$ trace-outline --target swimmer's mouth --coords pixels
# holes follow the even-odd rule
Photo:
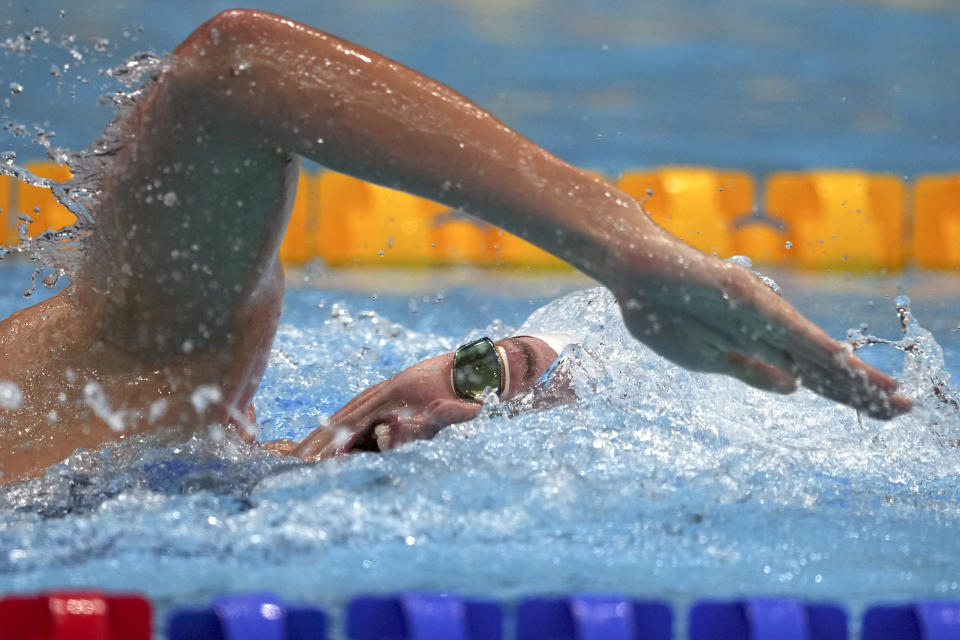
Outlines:
[[[379,453],[382,451],[376,437],[375,428],[372,424],[358,438],[350,449],[349,452],[372,452]]]
[[[352,444],[346,450],[347,453],[356,452],[369,452],[380,453],[389,450],[393,447],[391,427],[388,423],[380,422],[371,425],[358,435]]]

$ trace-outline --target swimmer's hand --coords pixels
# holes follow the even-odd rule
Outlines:
[[[699,252],[668,237],[659,253],[646,252],[640,257],[622,257],[628,266],[620,271],[619,286],[612,286],[622,309],[625,322],[635,336],[662,355],[689,369],[731,375],[757,388],[778,393],[792,393],[800,384],[819,394],[863,411],[874,418],[888,419],[910,410],[910,400],[896,393],[897,382],[854,356],[849,348],[830,338],[824,331],[804,317],[749,270]]]
[[[414,440],[431,438],[445,426],[474,418],[480,411],[481,405],[461,399],[454,393],[451,382],[452,354],[445,354],[421,362],[386,380],[360,393],[332,416],[327,425],[320,425],[291,453],[306,460],[319,460],[356,451],[385,451]]]

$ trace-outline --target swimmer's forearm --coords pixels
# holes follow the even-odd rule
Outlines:
[[[400,189],[461,209],[522,236],[572,262],[594,276],[608,270],[619,238],[664,247],[670,243],[664,233],[649,221],[634,198],[542,150],[451,89],[378,54],[319,31],[267,13],[240,11],[226,12],[203,25],[175,52],[180,66],[176,79],[203,94],[194,102],[208,110],[211,121],[262,137],[264,145],[275,145],[304,155],[338,171]]]

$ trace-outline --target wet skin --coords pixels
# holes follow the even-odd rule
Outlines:
[[[240,9],[219,14],[201,26],[177,48],[159,77],[117,126],[123,142],[108,154],[95,209],[96,228],[71,286],[57,297],[0,321],[0,379],[20,385],[25,401],[18,411],[0,410],[0,462],[4,482],[38,473],[79,446],[95,447],[120,436],[89,406],[90,382],[97,384],[113,408],[130,408],[125,433],[168,425],[187,430],[227,421],[246,410],[262,375],[279,316],[283,283],[276,256],[293,199],[300,155],[336,170],[426,197],[463,210],[531,240],[599,280],[616,294],[632,334],[665,356],[692,369],[725,373],[774,392],[789,392],[801,385],[882,418],[910,409],[893,380],[859,361],[745,270],[696,251],[655,225],[631,196],[549,154],[449,88],[366,49],[275,15]],[[221,400],[197,411],[190,398],[197,386],[217,387]]]

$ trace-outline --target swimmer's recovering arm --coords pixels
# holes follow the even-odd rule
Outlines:
[[[455,91],[371,51],[309,27],[267,13],[237,10],[224,12],[201,26],[175,51],[174,70],[165,80],[195,117],[209,123],[210,135],[249,139],[306,156],[338,171],[429,198],[465,211],[530,240],[604,283],[615,293],[632,334],[663,355],[688,368],[730,374],[756,387],[782,393],[792,392],[799,384],[879,418],[887,418],[910,409],[909,400],[895,393],[896,381],[860,361],[746,270],[697,251],[653,223],[636,200],[609,183],[564,162],[512,130]]]
[[[266,444],[274,451],[293,454],[308,460],[316,460],[359,450],[386,451],[413,440],[432,438],[437,432],[448,425],[473,419],[481,411],[481,404],[458,397],[451,383],[454,354],[448,353],[425,360],[364,391],[331,416],[328,423],[316,429],[299,445],[283,442]],[[509,379],[499,399],[506,402],[529,390],[555,360],[558,354],[544,341],[530,336],[521,336],[495,342],[502,351]]]

